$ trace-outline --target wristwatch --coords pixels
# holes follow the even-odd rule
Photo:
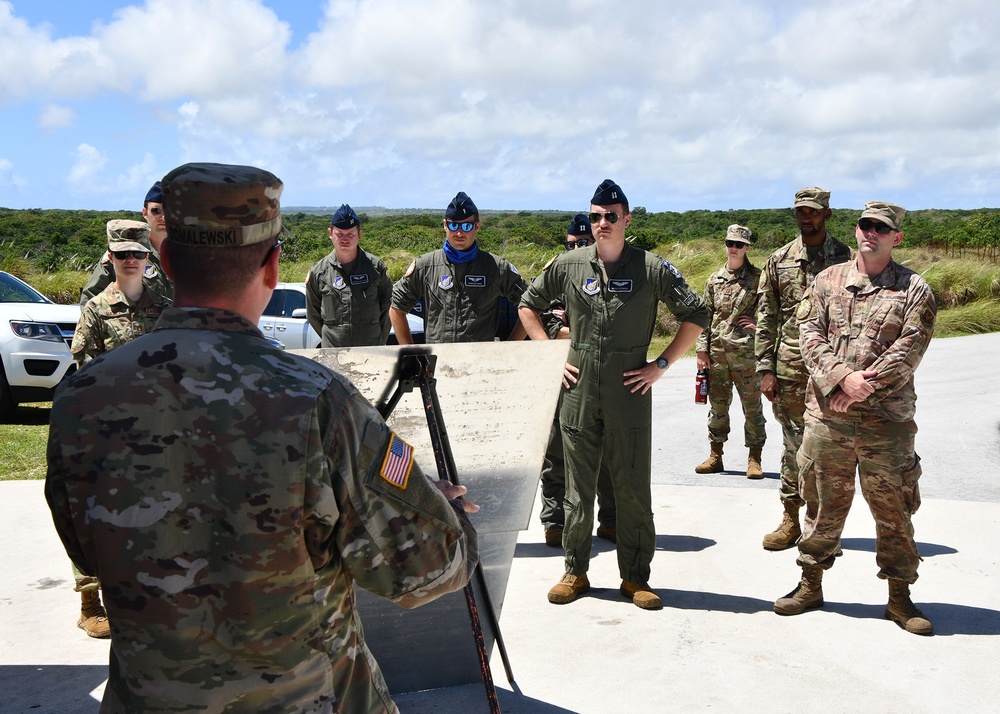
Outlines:
[[[659,369],[663,370],[667,369],[669,365],[667,360],[661,356],[656,359],[656,365]]]

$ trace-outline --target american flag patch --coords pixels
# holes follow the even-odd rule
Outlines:
[[[391,435],[390,443],[380,473],[384,479],[398,487],[405,489],[413,462],[413,448],[394,434]]]

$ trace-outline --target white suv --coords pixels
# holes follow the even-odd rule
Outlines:
[[[60,305],[54,303],[32,287],[10,274],[0,271],[0,420],[9,419],[20,402],[51,401],[55,386],[66,376],[76,370],[69,347],[80,315],[80,305]]]

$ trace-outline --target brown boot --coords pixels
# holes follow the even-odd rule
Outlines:
[[[823,607],[824,603],[821,585],[823,570],[816,566],[803,566],[801,580],[797,588],[784,597],[777,600],[772,607],[777,614],[787,616],[800,614],[806,610]]]
[[[617,544],[617,533],[616,526],[607,526],[601,525],[597,528],[596,533],[597,537],[611,542]]]
[[[110,629],[106,612],[101,602],[99,589],[81,591],[82,600],[80,617],[77,624],[79,628],[84,630],[88,636],[95,638],[110,638]]]
[[[563,527],[556,526],[545,529],[544,536],[545,534],[545,542],[547,546],[560,548],[562,547]]]
[[[642,609],[660,609],[662,605],[660,597],[656,593],[652,591],[647,582],[635,583],[627,581],[622,581],[620,588],[620,593],[627,598],[631,599],[636,606]]]
[[[793,546],[801,535],[801,530],[798,519],[799,506],[785,502],[784,507],[785,511],[781,523],[775,531],[764,536],[763,541],[763,549],[776,551],[787,549]]]
[[[548,594],[548,599],[550,603],[559,604],[566,604],[572,602],[580,595],[588,591],[590,586],[589,581],[586,574],[576,575],[568,573],[563,575],[559,583],[551,588]]]
[[[763,478],[763,472],[761,464],[761,447],[750,447],[749,452],[748,467],[747,465],[746,475],[748,479],[759,479]]]
[[[721,473],[724,470],[722,458],[724,444],[720,442],[710,442],[711,452],[710,456],[702,463],[694,468],[697,474]]]
[[[929,635],[933,633],[933,625],[912,602],[910,598],[909,584],[901,580],[889,579],[889,601],[885,613],[885,618],[894,621],[908,632],[921,635]]]

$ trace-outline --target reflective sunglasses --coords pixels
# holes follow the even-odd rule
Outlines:
[[[260,265],[261,269],[266,265],[272,254],[275,250],[279,248],[283,245],[285,241],[280,237],[279,237],[274,245],[272,245],[265,255],[265,256]]]
[[[614,212],[598,213],[600,212],[591,212],[589,215],[589,219],[592,224],[595,224],[600,222],[602,218],[606,219],[609,224],[613,224],[617,223],[620,217],[618,213]]]
[[[858,221],[857,227],[863,232],[867,232],[872,230],[881,235],[888,234],[894,230],[893,228],[879,221],[875,221],[868,219],[862,219]]]
[[[727,248],[732,248],[736,247],[743,248],[749,248],[748,244],[741,241],[733,241],[728,239],[724,241]]]
[[[165,213],[161,207],[150,207],[147,209],[150,214],[157,216]]]
[[[456,232],[460,230],[467,233],[472,231],[475,226],[475,222],[468,221],[466,222],[459,222],[447,221],[446,225],[449,231]]]
[[[112,251],[112,255],[119,260],[125,260],[131,256],[133,258],[137,260],[142,260],[148,258],[148,252],[144,251]]]
[[[591,240],[588,238],[581,238],[575,241],[571,240],[566,241],[564,244],[567,250],[573,250],[577,248],[583,248],[587,247],[591,244]]]

